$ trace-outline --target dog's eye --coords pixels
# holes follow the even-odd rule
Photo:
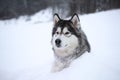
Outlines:
[[[66,32],[63,34],[67,37],[70,37],[71,35],[71,33],[70,32]]]
[[[65,35],[69,35],[70,33],[71,32],[66,32]]]
[[[70,32],[66,32],[65,35],[68,36],[70,35]]]
[[[59,34],[59,32],[56,32],[56,34]]]

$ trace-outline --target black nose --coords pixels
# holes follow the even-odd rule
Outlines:
[[[60,47],[61,41],[60,39],[56,39],[55,42],[57,47]]]

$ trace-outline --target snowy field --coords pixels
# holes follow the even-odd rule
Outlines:
[[[48,10],[38,13],[29,19],[26,17],[22,17],[16,20],[16,19],[9,20],[5,21],[0,21],[0,80],[120,80],[120,9],[103,12],[92,14],[80,16],[81,25],[83,30],[86,34],[91,45],[91,53],[87,53],[87,52],[73,62],[69,68],[67,68],[60,72],[55,73],[51,73],[50,71],[52,64],[54,60],[51,43],[50,42],[51,40],[52,22],[50,14],[50,10],[48,8]]]

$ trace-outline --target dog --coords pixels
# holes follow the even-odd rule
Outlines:
[[[90,45],[85,34],[81,28],[80,23],[80,21],[78,15],[76,13],[70,18],[72,19],[66,20],[61,19],[57,13],[55,13],[53,19],[53,27],[54,25],[52,32],[52,38],[51,42],[53,51],[54,52],[55,60],[52,68],[52,72],[57,72],[63,70],[65,68],[69,67],[70,63],[75,59],[79,57],[84,53],[87,51],[88,52],[90,52],[91,48],[90,50]]]

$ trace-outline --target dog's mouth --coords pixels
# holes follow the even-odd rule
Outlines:
[[[57,48],[60,48],[62,46],[59,44],[60,45],[56,44]]]
[[[67,44],[63,46],[61,45],[56,45],[57,48],[64,48],[68,46]]]

